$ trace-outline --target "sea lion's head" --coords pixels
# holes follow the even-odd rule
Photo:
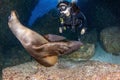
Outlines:
[[[9,21],[13,21],[13,20],[17,19],[16,12],[14,9],[12,12],[11,10],[11,13],[9,17],[8,18]]]
[[[14,23],[19,22],[18,18],[17,13],[15,10],[12,10],[11,13],[8,18],[8,23],[9,27],[11,24],[16,24]]]

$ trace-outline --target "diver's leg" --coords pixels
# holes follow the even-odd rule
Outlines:
[[[81,41],[81,36],[79,32],[78,35],[78,41]]]
[[[81,36],[80,32],[80,30],[81,32],[80,27],[74,27],[76,28],[75,31],[77,35],[77,40],[80,41]]]

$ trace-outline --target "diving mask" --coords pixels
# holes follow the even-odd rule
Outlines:
[[[68,8],[67,7],[66,5],[60,5],[58,9],[60,12],[63,11],[64,11]]]
[[[67,14],[65,15],[70,14],[70,11],[71,7],[67,6],[61,6],[59,9],[60,13],[63,14]]]

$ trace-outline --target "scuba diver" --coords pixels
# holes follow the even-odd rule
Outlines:
[[[63,31],[70,30],[75,33],[77,34],[77,38],[80,42],[80,37],[84,34],[85,34],[87,27],[86,29],[87,23],[87,22],[86,18],[82,12],[81,12],[79,7],[77,6],[75,2],[69,3],[71,2],[66,1],[62,1],[58,3],[57,8],[60,14],[60,24],[61,26],[59,28],[59,33],[62,34],[65,32]]]

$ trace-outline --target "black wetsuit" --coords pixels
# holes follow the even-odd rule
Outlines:
[[[71,34],[69,35],[73,36],[71,35],[72,33],[73,34],[75,39],[78,38],[76,39],[80,38],[81,34],[80,33],[82,29],[82,28],[86,28],[87,24],[86,18],[82,12],[81,12],[77,14],[73,13],[69,16],[65,16],[64,14],[61,14],[60,17],[61,18],[63,19],[63,23],[61,25],[63,28],[65,26],[67,28],[66,31],[65,31],[61,34],[64,34],[64,32],[68,33],[69,31]]]

